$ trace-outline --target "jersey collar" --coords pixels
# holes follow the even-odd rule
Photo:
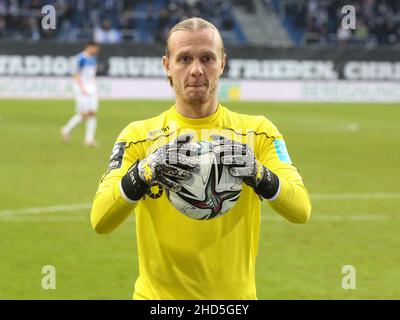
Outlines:
[[[212,114],[208,116],[202,118],[194,119],[185,117],[179,113],[176,109],[176,105],[173,105],[170,110],[172,114],[173,118],[177,119],[180,122],[190,126],[201,126],[203,127],[208,126],[212,126],[216,123],[222,118],[223,114],[223,106],[219,104],[218,103],[217,111]]]

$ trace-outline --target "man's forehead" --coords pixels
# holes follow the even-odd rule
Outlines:
[[[217,51],[221,50],[222,43],[217,31],[211,28],[209,29],[204,29],[192,31],[178,30],[172,33],[169,39],[169,49],[172,54],[172,52],[176,53],[182,51],[190,51],[194,49],[199,50]]]

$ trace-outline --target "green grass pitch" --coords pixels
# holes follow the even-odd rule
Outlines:
[[[396,105],[369,104],[263,103],[226,103],[234,111],[252,114],[263,114],[275,123],[284,135],[292,160],[300,170],[313,199],[312,219],[305,225],[290,224],[263,204],[263,218],[257,268],[257,291],[259,299],[400,299],[400,186],[400,107]],[[89,204],[94,196],[99,178],[105,170],[114,141],[123,127],[132,121],[154,116],[167,109],[172,102],[136,101],[101,101],[97,137],[102,145],[96,149],[83,148],[83,126],[74,132],[72,145],[61,144],[59,133],[60,128],[72,114],[74,109],[73,101],[0,100],[0,168],[1,172],[0,197],[0,299],[131,299],[138,270],[134,218],[128,219],[119,229],[106,236],[97,235],[89,225],[89,209],[49,211],[28,209]],[[45,265],[55,266],[57,274],[56,290],[44,290],[41,285],[44,275],[40,272]],[[353,265],[356,270],[356,289],[342,289],[342,267],[346,265]]]

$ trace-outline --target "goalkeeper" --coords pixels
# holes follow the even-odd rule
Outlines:
[[[133,211],[135,214],[139,261],[139,276],[135,284],[133,299],[256,299],[255,270],[260,230],[261,200],[265,199],[275,211],[292,223],[305,223],[309,218],[311,210],[310,199],[301,177],[291,161],[282,135],[274,125],[264,117],[234,113],[217,102],[218,81],[225,67],[226,57],[221,35],[214,25],[200,18],[190,18],[180,22],[172,28],[168,35],[163,63],[169,82],[176,94],[175,103],[171,108],[154,118],[131,123],[119,134],[112,152],[107,172],[103,176],[93,202],[91,214],[91,223],[96,232],[103,234],[113,232]],[[240,197],[234,207],[223,216],[210,220],[194,220],[177,211],[168,200],[166,190],[178,191],[181,187],[179,181],[191,178],[192,170],[197,166],[196,157],[187,157],[192,151],[189,141],[210,140],[224,165],[229,166],[231,175],[243,178],[244,183]]]

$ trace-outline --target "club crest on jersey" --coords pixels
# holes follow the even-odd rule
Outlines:
[[[147,194],[150,198],[155,199],[157,199],[161,197],[163,193],[163,187],[159,184],[154,184],[148,189]]]
[[[118,142],[120,143],[116,143],[113,148],[109,163],[108,170],[111,170],[116,169],[121,167],[125,148],[126,142]]]

